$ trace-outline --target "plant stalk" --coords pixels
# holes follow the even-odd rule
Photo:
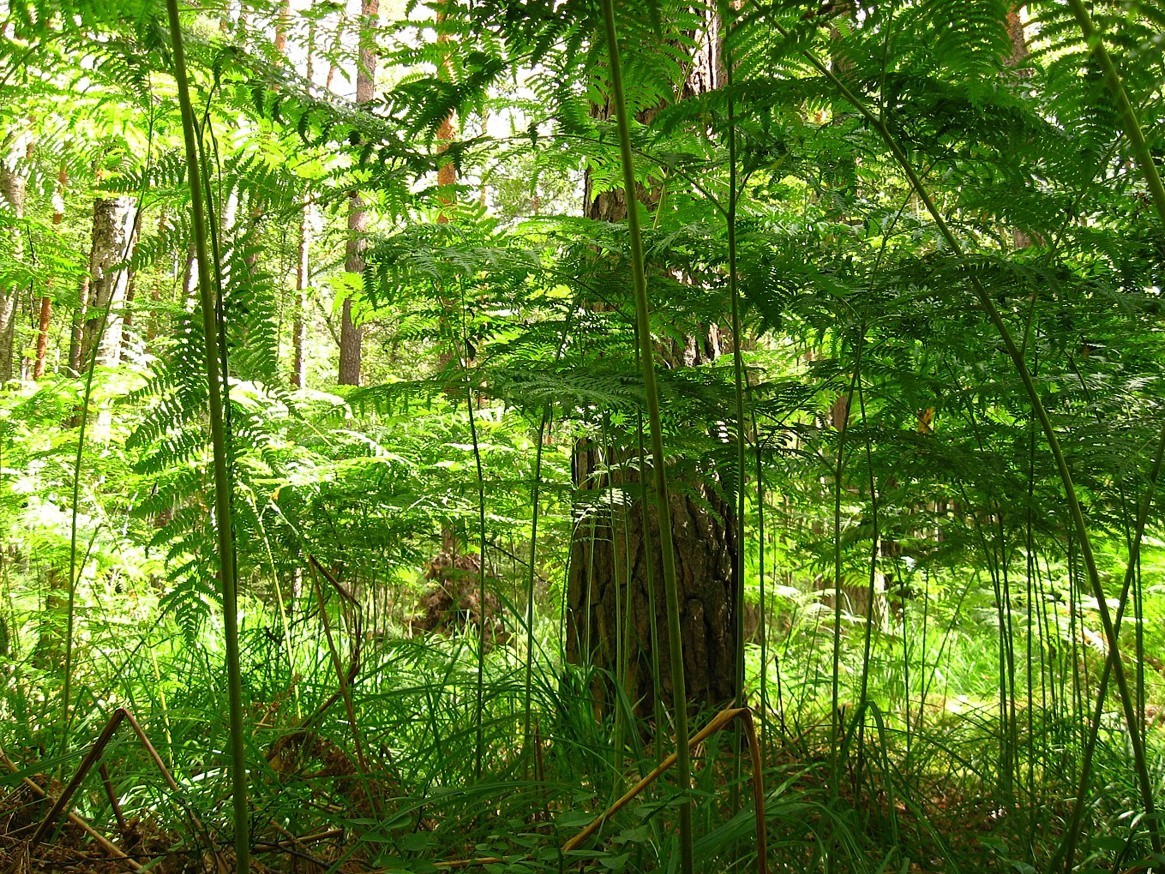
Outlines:
[[[1145,813],[1145,822],[1154,852],[1161,852],[1162,847],[1153,794],[1154,785],[1149,773],[1140,724],[1119,651],[1119,643],[1093,551],[1087,523],[1068,463],[1056,431],[1021,351],[993,299],[976,275],[968,269],[968,281],[981,307],[996,330],[1021,382],[1052,455],[1063,486],[1065,501],[1078,541],[1091,594],[1097,601],[1100,620],[1111,656],[1115,681],[1128,729],[1134,767]],[[807,51],[806,58],[855,108],[880,136],[957,260],[966,266],[968,262],[965,250],[937,207],[929,191],[883,119],[870,110],[827,66]],[[1165,220],[1165,192],[1150,159],[1146,176],[1156,179],[1156,186],[1149,182],[1155,204]],[[1103,47],[1092,32],[1085,30],[1086,39],[1103,54]],[[1079,0],[1069,0],[1073,7],[1084,12]],[[785,37],[789,32],[777,22],[773,24]],[[1112,76],[1117,76],[1109,58]],[[1125,96],[1123,102],[1132,113]]]
[[[618,131],[625,191],[635,297],[637,335],[648,413],[654,484],[658,509],[671,667],[679,790],[682,797],[679,814],[680,871],[684,874],[693,874],[692,804],[690,794],[691,777],[686,693],[678,589],[658,389],[654,368],[645,265],[636,191],[628,114],[623,83],[613,0],[601,0],[610,66],[611,88]]]
[[[215,514],[225,637],[230,738],[230,759],[237,874],[248,874],[250,866],[249,817],[238,627],[238,606],[234,533],[231,512],[231,480],[228,462],[228,435],[225,427],[222,382],[228,375],[221,372],[218,328],[216,316],[218,302],[213,291],[207,242],[207,226],[194,114],[191,102],[177,0],[166,0],[186,155],[199,289],[205,339],[205,360],[208,383],[208,399],[215,491]]]

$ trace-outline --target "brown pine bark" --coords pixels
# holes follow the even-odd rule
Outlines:
[[[80,375],[81,369],[81,355],[87,304],[89,293],[90,278],[87,272],[81,281],[78,296],[78,302],[74,308],[70,331],[70,342],[68,358],[68,364],[69,374],[74,377]]]
[[[282,55],[286,53],[287,33],[290,23],[290,0],[282,0],[278,9],[274,39],[274,47],[276,52]]]
[[[370,103],[375,96],[376,48],[376,34],[380,0],[361,0],[361,16],[359,34],[359,56],[356,80],[356,103],[361,106]],[[361,380],[363,327],[354,323],[351,296],[345,298],[342,307],[339,351],[340,355],[338,381],[341,385],[359,385]],[[370,216],[360,192],[353,190],[349,195],[348,238],[346,244],[345,271],[362,277],[365,267],[364,253],[367,245],[366,237]]]
[[[572,469],[576,495],[567,595],[567,654],[570,661],[592,665],[618,678],[641,716],[654,712],[657,680],[663,703],[672,703],[672,681],[668,648],[658,512],[650,499],[643,506],[632,440],[618,446],[584,440],[575,447]],[[698,707],[715,707],[732,700],[736,693],[735,665],[739,642],[736,635],[736,552],[732,507],[723,498],[716,470],[705,470],[671,491],[670,503],[684,641],[684,666],[688,703]],[[718,87],[721,80],[716,22],[710,18],[681,92],[688,97]],[[711,325],[702,337],[693,336],[659,351],[673,366],[697,365],[714,359],[721,351],[719,331]],[[589,174],[586,180],[586,211],[591,220],[619,222],[626,219],[626,202],[621,191],[595,191]],[[594,690],[599,710],[611,707],[610,686],[599,682]],[[658,201],[658,191],[641,190],[641,202],[651,210]],[[606,118],[610,108],[597,105],[595,115]],[[639,120],[648,123],[653,112],[647,111]]]

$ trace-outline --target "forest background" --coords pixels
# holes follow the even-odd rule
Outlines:
[[[10,0],[0,3],[0,748],[0,856],[9,870],[512,871],[1161,871],[1165,549],[1157,483],[1165,443],[1162,313],[1165,6],[1152,2],[954,0],[730,3],[501,2]]]

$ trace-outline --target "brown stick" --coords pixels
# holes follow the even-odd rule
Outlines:
[[[58,817],[65,811],[71,798],[94,765],[98,762],[106,747],[122,722],[127,721],[171,790],[177,795],[181,795],[181,789],[165,765],[160,756],[140,725],[127,709],[119,707],[113,713],[102,732],[92,746],[70,781],[29,840],[28,846],[30,850],[42,840]],[[215,855],[216,863],[220,870],[228,870],[225,862],[216,851],[207,831],[193,810],[187,809],[187,813],[196,829],[201,833]],[[101,764],[100,769],[119,824],[124,828],[124,820],[117,804],[105,767]]]
[[[123,708],[126,720],[148,754],[170,789],[180,798],[182,794],[182,790],[165,765],[161,757],[133,715]],[[214,856],[219,870],[228,871],[229,867],[219,853],[209,832],[192,809],[182,805],[195,829],[199,832]]]
[[[107,768],[103,762],[99,766],[99,774],[108,799],[110,803],[119,827],[123,831],[128,827],[119,803]]]
[[[143,867],[97,831],[77,814],[70,812],[67,817],[69,821],[81,829],[110,855],[131,870],[136,871],[142,871]],[[21,783],[43,798],[50,798],[48,792],[33,780],[27,777],[21,777]],[[4,754],[0,751],[0,762],[13,773],[19,774],[21,769]]]
[[[733,708],[720,711],[702,730],[689,739],[689,749],[694,747],[736,719],[743,720],[750,749],[750,755],[753,772],[753,785],[754,807],[757,832],[758,874],[767,874],[767,840],[764,811],[763,776],[760,765],[760,752],[750,708]],[[646,789],[676,763],[676,753],[672,753],[647,775],[583,829],[564,844],[562,849],[565,853],[577,848],[610,818]]]
[[[85,777],[98,760],[119,726],[129,712],[119,707],[113,713],[102,732],[82,761],[73,777],[52,806],[28,842],[28,850],[34,848],[42,839],[62,812],[65,812],[69,802]]]

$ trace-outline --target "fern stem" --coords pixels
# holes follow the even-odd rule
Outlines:
[[[535,581],[540,507],[541,474],[546,427],[548,423],[550,407],[546,404],[542,413],[536,439],[536,448],[531,487],[531,514],[530,545],[526,584],[526,604],[525,617],[527,645],[523,697],[523,729],[524,751],[533,761],[532,736],[532,681],[534,642]]]
[[[1076,533],[1091,594],[1096,600],[1130,740],[1136,774],[1145,814],[1145,820],[1154,852],[1161,852],[1160,832],[1156,819],[1152,780],[1149,773],[1142,735],[1138,727],[1140,722],[1119,651],[1119,642],[1092,547],[1088,526],[1067,460],[1052,422],[1021,351],[993,299],[974,272],[967,268],[967,279],[981,307],[996,330],[1023,386],[1054,460],[1064,491],[1065,502]],[[876,115],[821,61],[806,50],[807,59],[871,125],[881,138],[926,209],[939,233],[959,262],[966,266],[968,262],[965,250],[937,207],[929,191],[883,119]],[[1155,204],[1165,220],[1165,192],[1150,159],[1146,175],[1156,179],[1156,187],[1150,182]],[[1103,45],[1086,31],[1086,38],[1103,53]],[[787,38],[788,30],[774,21],[775,28]],[[1073,5],[1084,11],[1078,0],[1070,0]]]
[[[658,389],[654,369],[644,253],[638,211],[628,114],[623,83],[613,0],[601,0],[610,67],[611,87],[618,132],[624,183],[635,297],[637,338],[647,403],[655,489],[658,508],[672,681],[678,779],[681,796],[679,815],[680,869],[685,874],[693,873],[693,854],[690,752],[688,746],[688,719],[677,578]]]
[[[475,465],[478,504],[479,548],[479,634],[477,658],[477,674],[475,690],[475,778],[479,783],[483,773],[484,751],[484,684],[486,637],[487,633],[486,574],[486,517],[483,466],[474,411],[474,396],[466,356],[465,360],[466,402],[472,449]]]
[[[728,0],[718,0],[715,14],[721,18],[722,36],[722,61],[725,72],[725,85],[728,90],[727,112],[728,188],[726,224],[730,313],[732,325],[734,395],[736,422],[736,453],[737,471],[735,521],[735,548],[732,552],[735,577],[735,698],[734,707],[745,707],[745,581],[744,577],[746,520],[746,463],[745,374],[742,352],[743,331],[737,265],[736,219],[738,199],[737,137],[735,103],[732,93],[734,62],[731,45],[733,10]],[[742,727],[738,724],[734,732],[734,759],[730,809],[734,812],[739,808],[739,791],[742,769]]]
[[[185,146],[205,344],[205,361],[208,383],[208,401],[215,489],[215,518],[224,618],[230,736],[230,757],[237,874],[248,874],[250,867],[249,816],[238,629],[238,608],[234,534],[231,513],[231,481],[228,464],[228,435],[225,427],[221,380],[225,378],[220,368],[219,332],[216,318],[217,304],[213,291],[207,242],[207,226],[195,130],[194,110],[191,103],[177,0],[167,0],[166,4]]]

